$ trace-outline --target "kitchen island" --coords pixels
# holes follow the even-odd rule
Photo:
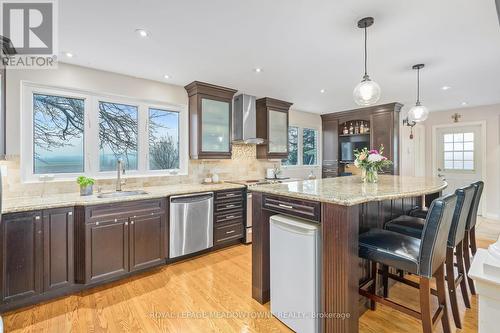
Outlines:
[[[250,189],[253,193],[252,297],[261,303],[270,301],[269,218],[276,214],[284,214],[302,218],[321,224],[322,257],[321,262],[321,305],[323,316],[323,331],[328,332],[358,332],[358,320],[360,312],[366,300],[358,295],[359,285],[370,278],[369,263],[358,257],[358,239],[359,233],[374,227],[382,228],[385,222],[407,212],[415,206],[430,201],[440,195],[442,190],[447,186],[446,182],[436,178],[427,178],[381,175],[377,184],[364,184],[359,177],[354,176],[302,181],[287,183],[255,186]]]

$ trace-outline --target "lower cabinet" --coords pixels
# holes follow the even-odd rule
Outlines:
[[[117,220],[89,223],[86,227],[86,243],[85,247],[86,253],[86,282],[92,282],[109,279],[127,273],[129,269],[128,252],[128,247],[129,243],[128,236],[128,219],[115,219]]]
[[[161,264],[165,262],[166,254],[166,250],[164,247],[166,243],[165,235],[167,235],[166,226],[166,218],[160,214],[151,214],[153,215],[139,216],[131,219],[129,227],[130,233],[130,252],[129,250],[130,256],[129,260],[130,266],[130,271],[133,271]]]
[[[235,190],[216,191],[214,203],[214,248],[220,248],[241,241],[244,237],[246,210],[246,191],[243,189],[239,189]]]
[[[2,267],[1,282],[1,298],[3,304],[13,302],[69,286],[74,283],[73,265],[74,261],[73,250],[73,208],[61,208],[40,211],[6,214],[2,216],[0,233],[2,241],[1,252]]]
[[[77,249],[79,266],[76,274],[78,282],[87,284],[110,280],[130,273],[139,270],[164,264],[167,257],[167,207],[165,198],[127,203],[118,203],[111,205],[100,205],[85,207],[79,207],[82,217],[77,228],[78,247]]]

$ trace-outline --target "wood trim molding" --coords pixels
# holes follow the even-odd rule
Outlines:
[[[190,97],[197,94],[201,94],[229,99],[232,99],[237,90],[225,87],[198,81],[194,81],[184,87],[188,93],[188,97]]]
[[[331,120],[345,117],[354,118],[369,114],[383,113],[388,112],[400,112],[401,108],[402,108],[403,104],[396,102],[386,104],[373,106],[362,108],[342,111],[324,114],[321,115],[322,120]]]

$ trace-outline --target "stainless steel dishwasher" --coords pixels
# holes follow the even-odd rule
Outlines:
[[[170,209],[169,254],[169,258],[174,258],[197,252],[209,248],[213,246],[213,192],[201,193],[193,195],[183,195],[170,197]]]

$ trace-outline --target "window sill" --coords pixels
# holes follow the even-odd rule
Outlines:
[[[180,171],[174,174],[158,171],[159,172],[143,173],[133,173],[121,175],[122,179],[151,178],[160,177],[166,177],[187,176],[189,173]],[[45,180],[37,178],[25,180],[21,183],[28,184],[55,183],[70,182],[76,182],[76,178],[82,174],[77,175],[70,175],[66,177],[62,176],[54,176],[54,178]],[[90,176],[88,177],[93,178],[96,180],[116,180],[116,172],[111,172],[95,176]],[[42,177],[44,175],[39,175]]]

